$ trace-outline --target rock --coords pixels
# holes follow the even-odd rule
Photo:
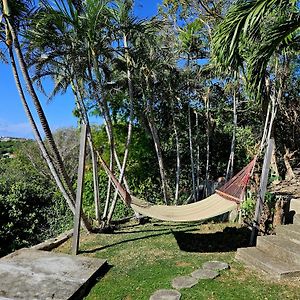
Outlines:
[[[197,279],[213,279],[219,276],[219,272],[215,270],[205,269],[199,269],[191,273],[191,276]]]
[[[227,263],[218,261],[211,261],[204,263],[202,266],[203,269],[216,270],[222,270],[229,269],[229,265]]]
[[[162,290],[157,290],[150,298],[149,300],[179,300],[181,298],[181,294],[178,291],[174,290],[160,289]]]
[[[67,299],[81,299],[84,294],[94,283],[94,277],[100,275],[101,270],[104,272],[107,267],[107,260],[79,256],[69,255],[39,250],[27,249],[21,249],[0,259],[0,300],[19,299],[19,300],[50,299],[56,300]]]
[[[175,278],[172,282],[172,287],[176,289],[186,288],[190,288],[194,286],[194,285],[198,283],[198,280],[196,278],[189,276],[183,276]]]

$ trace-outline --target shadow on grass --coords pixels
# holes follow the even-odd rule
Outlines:
[[[169,228],[167,226],[165,229],[149,230],[132,231],[126,232],[121,231],[116,234],[120,234],[122,233],[127,234],[131,234],[133,233],[138,234],[142,233],[144,235],[133,238],[125,239],[117,242],[93,249],[83,250],[79,252],[83,254],[86,253],[93,253],[109,248],[119,245],[140,240],[166,235],[172,234],[173,232],[174,226]],[[194,231],[198,230],[197,226],[192,228],[188,229],[181,232],[187,232]],[[175,226],[175,230],[176,229],[186,228],[186,226],[183,225],[179,226]],[[151,233],[152,234],[147,234],[147,233]]]
[[[235,251],[241,247],[248,247],[250,238],[251,232],[248,228],[244,227],[242,228],[226,227],[223,232],[209,233],[192,233],[184,231],[173,231],[174,236],[180,249],[187,252],[207,252],[211,253],[216,252],[228,252]]]
[[[88,281],[79,288],[75,294],[68,299],[70,300],[80,300],[85,298],[90,292],[93,287],[106,275],[113,266],[106,263],[94,274],[92,276]]]
[[[185,223],[179,223],[175,225],[169,225],[167,224],[159,225],[155,223],[154,225],[153,223],[153,227],[162,227],[163,225],[163,228],[151,229],[131,230],[126,231],[124,230],[117,231],[119,230],[114,231],[112,234],[135,234],[142,233],[159,232],[177,230],[186,228],[186,230],[184,231],[190,231],[195,229],[195,227],[198,228],[199,226],[199,222],[198,224],[194,224],[187,226],[187,224]],[[140,227],[143,225],[139,225]],[[134,228],[133,225],[132,228]],[[188,226],[189,229],[187,229]]]

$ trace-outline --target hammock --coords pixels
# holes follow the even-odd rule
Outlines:
[[[190,222],[203,220],[207,219],[223,214],[227,212],[235,209],[238,205],[236,202],[227,200],[222,197],[216,193],[200,201],[193,203],[185,205],[173,206],[159,205],[155,205],[141,206],[139,203],[140,200],[132,196],[132,201],[131,206],[133,210],[143,215],[149,216],[149,217],[165,221],[182,222]]]
[[[158,205],[154,205],[146,201],[140,199],[129,194],[120,183],[115,176],[110,170],[100,155],[98,156],[103,167],[117,189],[122,199],[127,205],[131,206],[134,211],[146,216],[156,219],[165,221],[184,222],[200,221],[214,217],[236,209],[239,205],[244,195],[245,190],[255,164],[256,157],[236,175],[213,194],[206,198],[197,202],[184,205],[174,206]]]

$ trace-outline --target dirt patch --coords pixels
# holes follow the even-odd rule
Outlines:
[[[185,267],[192,266],[192,264],[187,262],[184,262],[178,261],[174,264],[178,267]]]

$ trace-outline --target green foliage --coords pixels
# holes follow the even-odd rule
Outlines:
[[[21,152],[15,152],[15,157],[8,159],[0,159],[0,256],[4,255],[21,247],[26,247],[43,241],[60,233],[69,226],[72,219],[65,203],[57,192],[53,184],[46,178],[39,175],[28,160],[23,156]]]
[[[122,201],[118,201],[116,205],[113,217],[113,220],[119,220],[126,217],[134,215],[133,214],[133,212],[131,208],[125,205]]]
[[[248,1],[242,0],[236,2],[231,6],[222,22],[215,29],[213,40],[213,58],[222,66],[231,70],[237,70],[246,67],[248,85],[251,91],[257,98],[263,95],[265,80],[269,75],[269,64],[273,55],[279,53],[286,53],[286,50],[291,50],[294,46],[295,40],[299,39],[299,20],[300,16],[299,11],[299,5],[294,1],[268,0],[258,1],[254,0]]]
[[[15,182],[1,178],[0,185],[0,202],[1,210],[0,236],[2,248],[1,251],[1,255],[14,250],[17,248],[31,245],[40,241],[44,240],[48,226],[47,222],[48,214],[47,212],[51,202],[51,193],[47,190],[43,190],[40,185],[33,181],[29,182],[24,180]]]
[[[247,191],[245,199],[242,203],[241,206],[242,215],[244,220],[251,223],[253,219],[254,215],[255,206],[256,202],[256,194],[254,194],[249,191]]]
[[[10,140],[6,141],[0,141],[0,158],[5,156],[6,155],[13,154],[18,148],[20,144],[20,141]]]

